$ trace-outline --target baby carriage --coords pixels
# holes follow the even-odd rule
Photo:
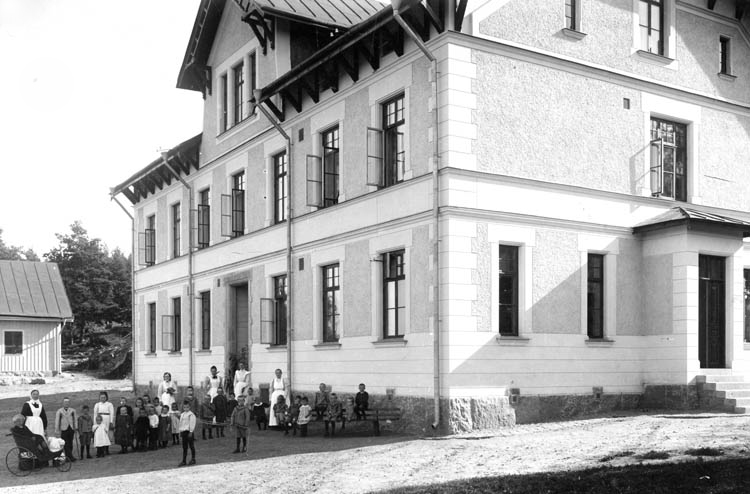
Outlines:
[[[29,474],[34,470],[48,465],[51,460],[53,464],[60,472],[66,472],[71,469],[72,464],[64,454],[64,449],[54,452],[50,451],[44,438],[38,435],[30,436],[23,436],[12,432],[16,446],[9,451],[6,455],[6,467],[11,474],[18,476],[25,476]]]

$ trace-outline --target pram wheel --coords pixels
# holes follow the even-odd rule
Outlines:
[[[16,476],[23,477],[29,475],[36,465],[37,459],[35,455],[30,451],[24,448],[18,447],[13,447],[6,455],[6,467],[10,473]]]

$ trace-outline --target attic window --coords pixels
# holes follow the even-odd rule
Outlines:
[[[22,354],[23,340],[23,331],[4,331],[4,354],[9,355],[18,354]]]

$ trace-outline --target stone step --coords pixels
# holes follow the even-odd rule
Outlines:
[[[750,407],[750,397],[745,397],[747,398],[735,398],[725,399],[725,403],[735,407],[735,408],[740,407]]]
[[[738,414],[750,414],[750,407],[735,407],[734,411]]]
[[[711,383],[709,382],[705,384],[705,390],[716,391],[741,390],[750,389],[750,383],[742,381],[743,382],[725,382]]]
[[[701,383],[731,382],[745,382],[743,375],[734,375],[728,374],[726,375],[702,375],[696,376],[696,382]]]
[[[741,398],[750,397],[750,389],[740,390],[724,390],[714,391],[715,397],[720,398],[728,399],[733,398]]]

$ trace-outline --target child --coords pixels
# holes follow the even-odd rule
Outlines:
[[[255,402],[253,406],[252,413],[255,419],[258,429],[261,430],[261,424],[263,424],[263,430],[267,430],[268,423],[268,419],[266,415],[266,409],[268,405],[261,402],[261,397],[256,397]]]
[[[355,407],[354,409],[357,419],[365,419],[365,414],[368,409],[369,395],[365,390],[366,387],[364,383],[359,383],[359,390],[355,397]]]
[[[137,443],[136,447],[138,451],[146,451],[147,447],[147,442],[149,434],[149,420],[146,408],[139,408],[139,415],[135,423],[135,435]]]
[[[289,417],[288,424],[292,431],[293,435],[297,434],[298,425],[298,420],[300,412],[301,402],[301,395],[295,396],[293,404],[289,408],[288,413]]]
[[[150,401],[150,397],[148,394],[144,394],[142,398],[142,400],[144,408],[151,404]]]
[[[230,391],[228,395],[227,406],[227,416],[230,417],[232,416],[234,410],[238,404],[238,400],[236,398],[234,393]],[[246,403],[248,403],[248,400],[246,400]]]
[[[160,400],[158,396],[155,396],[152,401],[151,403],[153,406],[156,414],[159,415],[161,410],[161,404]]]
[[[342,424],[342,429],[344,429],[346,421],[352,421],[356,419],[355,408],[355,403],[353,397],[347,397],[345,403],[343,407]]]
[[[236,447],[233,453],[240,453],[240,442],[242,442],[242,448],[241,452],[246,452],[247,442],[247,437],[249,433],[249,429],[252,419],[252,415],[249,408],[245,407],[245,397],[241,395],[238,401],[238,405],[234,409],[230,420],[231,424],[235,429],[236,443]]]
[[[217,389],[217,394],[213,399],[212,403],[214,407],[215,415],[215,421],[217,430],[216,433],[217,437],[224,437],[224,424],[227,420],[227,400],[222,388],[220,385]]]
[[[172,442],[173,445],[179,445],[179,424],[180,414],[177,402],[172,402],[172,409],[169,414],[171,422]]]
[[[186,395],[184,399],[185,400],[189,401],[190,408],[194,415],[199,413],[201,404],[197,397],[194,394],[194,390],[193,386],[188,386],[186,389]],[[203,429],[202,425],[199,420],[195,428]]]
[[[161,413],[159,417],[158,435],[159,445],[162,449],[167,446],[171,435],[171,418],[169,414],[169,407],[166,405],[162,405],[161,409]]]
[[[330,393],[330,400],[324,416],[325,424],[325,436],[329,436],[329,423],[331,427],[330,435],[332,438],[335,434],[335,422],[340,418],[342,411],[341,401],[339,403],[336,393]]]
[[[309,405],[309,401],[307,397],[301,397],[301,404],[299,408],[299,416],[297,422],[300,428],[300,437],[307,437],[308,426],[312,415],[312,410]]]
[[[191,410],[189,401],[185,400],[183,403],[183,412],[180,417],[179,429],[183,447],[183,453],[182,462],[177,466],[185,466],[186,462],[188,447],[191,451],[191,458],[190,465],[194,465],[196,462],[195,458],[194,433],[197,421],[195,415]]]
[[[200,409],[200,419],[202,426],[202,437],[205,441],[206,437],[206,429],[208,429],[209,440],[213,438],[213,423],[215,416],[214,407],[211,401],[211,396],[207,393],[204,398],[204,401]]]
[[[288,407],[285,398],[282,394],[277,397],[277,403],[273,407],[273,412],[276,418],[277,424],[285,431],[285,435],[288,435],[288,423],[289,421],[287,416],[288,412]]]
[[[159,417],[156,413],[155,407],[152,405],[148,407],[149,433],[149,439],[148,450],[157,450],[158,437]]]
[[[121,446],[120,454],[126,454],[129,445],[132,444],[132,430],[133,424],[131,415],[128,413],[132,413],[132,409],[125,404],[125,398],[121,398],[121,403],[116,410],[115,429],[115,443]]]
[[[109,430],[108,426],[101,415],[97,415],[95,425],[92,426],[94,437],[94,445],[97,449],[96,457],[100,458],[105,456],[105,449],[111,444],[109,438]]]
[[[93,422],[92,418],[89,414],[89,406],[85,404],[82,408],[82,412],[78,419],[78,430],[80,437],[80,459],[84,459],[84,447],[86,451],[86,458],[91,459],[90,450],[90,444],[92,440],[93,433],[92,430]]]
[[[132,432],[133,430],[132,445],[133,452],[137,450],[137,439],[135,435],[135,426],[138,418],[139,418],[141,409],[145,410],[143,399],[140,397],[135,398],[135,403],[132,417],[133,425]]]

